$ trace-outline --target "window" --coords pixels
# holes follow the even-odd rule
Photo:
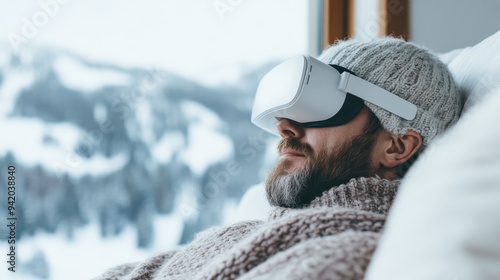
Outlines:
[[[192,239],[195,233],[211,226],[229,221],[241,195],[248,187],[263,180],[275,157],[274,139],[250,124],[250,112],[254,93],[260,77],[273,66],[292,55],[309,52],[308,25],[310,7],[307,0],[251,1],[233,0],[183,1],[136,0],[132,1],[76,1],[46,0],[27,5],[11,2],[0,11],[2,36],[0,62],[0,123],[4,133],[0,140],[0,166],[15,165],[17,170],[17,239],[18,260],[27,265],[17,273],[54,279],[70,279],[68,272],[79,271],[82,278],[91,278],[114,265],[142,259]],[[2,200],[0,216],[5,222],[6,204]],[[1,269],[0,278],[5,279],[7,269]],[[64,261],[77,256],[78,263]],[[0,236],[6,236],[7,228],[2,227]]]

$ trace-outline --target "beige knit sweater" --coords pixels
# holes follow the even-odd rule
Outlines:
[[[379,234],[383,227],[386,215],[392,203],[400,181],[390,181],[377,178],[358,178],[325,192],[305,208],[299,209],[276,208],[271,214],[268,222],[256,221],[246,221],[228,226],[211,228],[197,235],[194,241],[184,247],[170,251],[150,259],[142,263],[128,264],[113,268],[95,279],[267,279],[362,279],[376,246]]]

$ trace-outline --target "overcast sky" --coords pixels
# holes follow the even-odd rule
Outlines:
[[[294,55],[307,52],[308,8],[307,0],[135,0],[88,0],[84,1],[72,0],[53,0],[23,1],[0,0],[0,40],[9,43],[13,38],[27,40],[20,45],[46,45],[70,50],[96,61],[112,62],[120,65],[150,67],[159,66],[182,75],[209,83],[217,83],[224,79],[235,79],[239,74],[240,66],[255,66],[273,59],[284,59]]]

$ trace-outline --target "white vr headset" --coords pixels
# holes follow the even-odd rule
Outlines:
[[[356,76],[350,71],[337,65],[329,65],[307,55],[300,55],[287,60],[274,68],[263,77],[259,84],[255,98],[251,117],[252,123],[269,132],[279,136],[276,124],[282,117],[307,127],[323,127],[343,125],[353,119],[363,108],[365,100],[407,120],[414,120],[418,108],[413,104],[371,83]]]

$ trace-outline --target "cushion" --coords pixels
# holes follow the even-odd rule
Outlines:
[[[248,220],[261,220],[266,221],[268,218],[268,216],[272,209],[266,197],[265,187],[264,182],[250,187],[245,193],[239,203],[236,213],[233,218],[230,222],[236,222]]]
[[[442,61],[447,64],[457,83],[466,97],[464,111],[467,111],[482,98],[484,94],[495,88],[500,86],[500,30],[498,32],[472,47],[456,50],[450,52],[439,56]]]
[[[366,279],[500,279],[500,130],[498,124],[500,120],[500,88],[492,89],[487,95],[478,90],[488,88],[481,81],[468,78],[464,75],[460,77],[465,89],[482,96],[470,102],[480,101],[466,112],[453,128],[434,141],[415,164],[404,179],[388,217],[387,224],[368,270]],[[459,61],[474,71],[485,72],[478,66],[474,66],[471,60],[463,58]],[[495,68],[483,58],[477,60],[485,67],[491,69]]]

